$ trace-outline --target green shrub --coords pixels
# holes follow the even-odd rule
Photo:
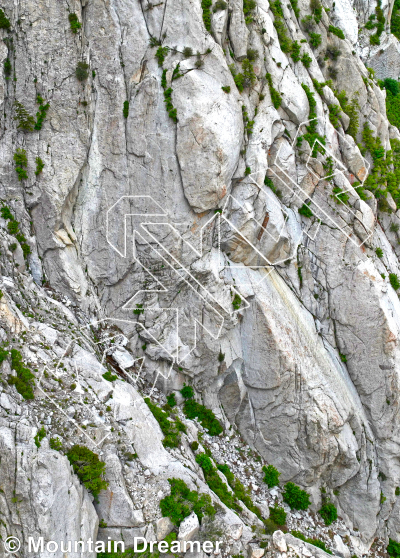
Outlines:
[[[123,106],[123,114],[124,118],[128,118],[129,112],[129,101],[124,101]]]
[[[47,114],[48,109],[50,108],[50,104],[48,103],[44,104],[44,99],[39,95],[37,95],[37,99],[36,100],[39,105],[39,110],[37,113],[37,120],[34,127],[35,130],[41,130],[45,118]]]
[[[33,131],[35,126],[35,122],[34,118],[30,115],[26,109],[23,104],[16,100],[14,102],[14,106],[16,115],[15,118],[18,122],[17,128],[24,131],[29,131],[27,132]]]
[[[293,41],[291,47],[291,51],[290,55],[293,60],[295,63],[299,61],[300,59],[300,52],[301,48],[299,43],[297,41]]]
[[[383,252],[381,248],[379,247],[377,248],[376,248],[375,252],[378,258],[382,258],[383,256]]]
[[[50,440],[49,444],[51,449],[58,451],[60,451],[62,447],[62,443],[60,439],[57,437],[53,438],[50,438]]]
[[[333,503],[329,502],[328,502],[324,504],[323,504],[319,512],[325,523],[328,526],[337,520],[337,510]]]
[[[36,162],[36,166],[35,175],[38,176],[42,171],[45,165],[43,161],[40,157],[36,157],[35,162]]]
[[[322,17],[322,5],[319,0],[310,0],[310,8],[313,14],[316,23],[318,24],[320,21]]]
[[[236,293],[232,301],[232,305],[235,311],[239,309],[241,305],[242,300],[239,294],[237,293]]]
[[[316,158],[317,152],[325,153],[323,146],[325,143],[325,138],[320,136],[317,132],[317,122],[316,118],[317,114],[316,109],[316,102],[314,98],[314,94],[309,88],[306,84],[302,83],[302,86],[306,94],[309,104],[310,109],[309,112],[309,118],[310,124],[306,127],[307,133],[303,136],[299,136],[297,140],[298,146],[301,146],[302,140],[305,139],[309,144],[312,149],[312,156]]]
[[[272,103],[276,110],[277,109],[281,106],[282,101],[282,97],[280,93],[274,88],[272,80],[271,74],[267,73],[266,77],[269,87],[271,98]]]
[[[17,244],[15,243],[13,243],[8,246],[8,247],[11,252],[14,252],[17,248]]]
[[[5,58],[7,59],[4,62],[4,72],[5,76],[10,76],[12,72],[12,67],[11,62],[9,58]]]
[[[292,530],[291,533],[293,536],[301,540],[317,547],[323,550],[327,553],[331,555],[332,555],[332,552],[328,549],[326,547],[324,542],[318,539],[314,538],[306,538],[300,531]]]
[[[214,468],[210,458],[204,453],[203,453],[196,455],[196,461],[203,470],[206,474],[207,473],[211,472]]]
[[[258,51],[256,49],[252,49],[248,48],[247,51],[247,58],[249,61],[253,61],[257,60],[257,59],[259,55]]]
[[[339,119],[341,112],[341,110],[339,106],[335,104],[333,104],[328,106],[329,110],[329,117],[330,121],[335,128],[338,129],[340,124],[340,120]]]
[[[312,32],[308,35],[310,35],[310,44],[313,49],[315,49],[319,47],[321,43],[322,39],[321,35],[317,33],[313,32]]]
[[[393,96],[397,96],[399,94],[400,90],[399,82],[397,80],[390,78],[386,78],[383,80],[384,88],[389,91],[390,91]]]
[[[187,386],[185,385],[180,391],[181,395],[186,399],[190,399],[194,398],[194,391],[192,387],[191,386]]]
[[[303,490],[292,482],[289,482],[284,485],[283,499],[290,507],[291,509],[304,510],[308,508],[311,503],[310,498],[307,492]]]
[[[24,367],[21,353],[15,349],[11,349],[11,368],[16,371],[17,376],[9,376],[7,381],[11,385],[15,385],[16,389],[24,399],[29,400],[34,399],[33,387],[34,385],[34,376],[29,369]]]
[[[245,22],[246,24],[250,24],[253,20],[252,13],[256,6],[257,5],[255,0],[243,0],[243,12],[245,16]]]
[[[70,13],[68,17],[70,24],[71,31],[75,34],[76,34],[81,27],[81,23],[80,23],[76,13]]]
[[[15,153],[13,157],[15,164],[15,169],[18,176],[19,181],[21,181],[28,178],[28,175],[26,170],[25,170],[27,166],[27,159],[26,150],[21,148],[18,148]]]
[[[230,93],[231,88],[229,87],[231,86],[222,86],[221,89],[226,93]]]
[[[145,401],[159,425],[165,437],[163,441],[164,447],[168,447],[173,448],[178,447],[180,443],[180,432],[185,431],[185,427],[179,419],[175,417],[175,421],[170,421],[169,419],[170,413],[162,410],[151,402],[149,398],[145,398]]]
[[[197,441],[193,441],[190,445],[191,449],[193,452],[197,451],[197,450],[199,447],[199,443]]]
[[[400,558],[400,544],[391,539],[389,539],[389,545],[388,545],[386,550],[389,556],[391,556],[395,558]]]
[[[85,62],[81,61],[82,62],[78,62],[75,72],[76,77],[79,81],[83,82],[84,81],[88,78],[89,74],[88,69],[89,69],[89,65]]]
[[[301,58],[301,61],[306,68],[309,68],[312,62],[312,58],[307,54],[309,53],[304,53]]]
[[[307,218],[311,218],[314,215],[308,204],[304,203],[298,210],[299,214],[302,215]]]
[[[91,492],[96,499],[100,492],[108,488],[108,482],[104,480],[105,468],[105,463],[99,460],[98,455],[94,453],[85,446],[75,445],[66,454],[68,459],[72,466],[75,473],[87,490]]]
[[[339,28],[332,25],[329,25],[328,31],[331,33],[344,40],[345,38],[345,36],[342,30]]]
[[[270,513],[270,517],[273,522],[280,526],[281,526],[285,525],[286,521],[286,517],[287,515],[283,508],[276,505],[273,507],[269,507]]]
[[[331,60],[335,61],[339,58],[341,54],[341,50],[340,49],[336,47],[331,46],[326,49],[326,56],[328,56]]]
[[[210,9],[212,5],[212,0],[202,0],[201,5],[203,13],[203,20],[205,27],[208,32],[211,32],[211,11]]]
[[[172,393],[167,396],[167,404],[172,408],[176,406],[177,404],[175,397],[175,393]]]
[[[256,506],[253,503],[250,496],[250,488],[245,488],[243,484],[236,478],[227,465],[218,465],[218,470],[222,472],[225,476],[227,480],[229,485],[233,491],[236,499],[244,503],[247,508],[254,513],[261,519],[262,517],[261,510]]]
[[[394,290],[398,290],[400,287],[400,283],[397,274],[393,273],[389,273],[389,279],[390,283]]]
[[[3,10],[0,7],[0,29],[4,29],[8,30],[9,29],[11,25],[9,20],[6,16]]]
[[[35,444],[37,448],[40,448],[42,439],[46,436],[46,431],[44,427],[42,426],[41,428],[34,437]]]
[[[193,399],[187,399],[184,404],[183,411],[187,418],[192,419],[197,418],[203,427],[208,431],[209,435],[213,436],[217,436],[223,432],[223,428],[213,412],[209,409],[202,405],[198,403]]]
[[[279,477],[281,473],[272,465],[271,464],[266,467],[267,466],[263,466],[262,471],[264,472],[264,476],[263,480],[268,486],[270,488],[274,487],[279,485]]]
[[[185,482],[179,479],[173,478],[168,480],[171,488],[171,494],[160,501],[160,508],[163,517],[169,517],[175,525],[179,525],[181,521],[190,515],[193,511],[198,517],[199,521],[206,515],[213,517],[216,511],[212,504],[210,496],[206,494],[190,491]]]
[[[299,18],[300,14],[300,10],[298,6],[298,0],[290,0],[290,3],[293,10],[296,16],[296,18]]]
[[[113,374],[109,371],[105,371],[107,372],[102,375],[102,376],[104,379],[110,382],[112,382],[118,379],[118,376]]]
[[[343,192],[341,188],[337,186],[336,186],[332,188],[333,195],[332,197],[338,205],[341,201],[343,204],[347,204],[350,198],[349,194],[345,192]]]

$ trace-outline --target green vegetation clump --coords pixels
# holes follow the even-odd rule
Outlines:
[[[76,77],[79,81],[83,82],[84,81],[88,78],[89,74],[88,69],[89,71],[89,66],[86,62],[80,61],[77,65],[75,72]]]
[[[11,25],[9,20],[6,16],[3,10],[0,7],[0,29],[4,29],[8,30],[9,29]]]
[[[114,374],[113,375],[110,371],[106,371],[102,376],[104,379],[110,382],[112,382],[118,379],[118,376]]]
[[[202,0],[201,5],[203,12],[203,20],[205,27],[209,33],[210,31],[211,33],[211,11],[210,9],[212,5],[212,0]]]
[[[251,499],[250,494],[250,488],[245,488],[243,484],[236,478],[227,465],[218,465],[218,470],[222,472],[225,476],[237,500],[242,502],[248,509],[257,515],[260,519],[262,518],[261,511],[258,507],[254,505]]]
[[[175,393],[172,393],[167,396],[167,404],[172,408],[176,406],[177,404],[175,396]]]
[[[221,11],[227,9],[227,3],[223,0],[217,0],[215,4],[214,3],[213,11],[214,13],[218,11]]]
[[[232,305],[235,311],[239,309],[241,305],[242,300],[239,294],[237,292],[233,298]]]
[[[309,494],[293,483],[289,482],[284,485],[283,499],[290,507],[292,509],[302,510],[306,510],[309,506],[311,504]]]
[[[309,203],[304,203],[298,210],[299,214],[307,218],[310,218],[314,215],[308,204],[312,202],[307,202]]]
[[[11,75],[12,71],[12,67],[11,62],[9,58],[6,58],[5,62],[4,60],[4,73],[6,77],[9,77]]]
[[[60,439],[57,437],[53,438],[50,438],[49,444],[51,449],[58,451],[60,451],[62,447],[62,443]]]
[[[393,7],[392,15],[391,20],[391,33],[395,35],[399,40],[400,38],[400,0],[395,0]]]
[[[339,28],[332,25],[329,25],[328,31],[343,40],[345,39],[345,36],[342,30]]]
[[[301,58],[301,61],[306,68],[309,68],[312,62],[312,58],[307,54],[309,53],[304,53]]]
[[[293,60],[295,63],[299,61],[301,57],[300,55],[300,51],[301,49],[300,45],[297,41],[293,41],[291,46],[291,50],[290,55]]]
[[[42,426],[41,428],[34,437],[34,441],[37,448],[40,448],[42,439],[46,436],[46,431],[44,427]]]
[[[145,401],[159,425],[165,437],[163,441],[164,447],[177,448],[180,443],[181,432],[186,432],[186,429],[183,423],[176,416],[174,421],[169,420],[170,416],[170,412],[161,409],[151,402],[149,398],[145,398]]]
[[[298,0],[290,0],[290,4],[295,14],[297,19],[299,18],[300,14],[300,10],[298,6]]]
[[[203,493],[198,493],[189,489],[183,480],[174,478],[168,479],[171,489],[171,494],[160,501],[161,512],[163,517],[169,517],[176,526],[193,512],[198,516],[199,522],[205,515],[214,517],[216,511],[212,504],[210,496]]]
[[[229,92],[230,94],[231,87],[229,86],[222,86],[221,88],[224,92],[228,94]]]
[[[333,195],[332,196],[336,203],[340,203],[347,204],[350,198],[349,194],[345,192],[343,192],[341,188],[337,186],[336,186],[332,189]]]
[[[272,74],[268,73],[267,72],[266,77],[269,87],[272,103],[274,105],[275,109],[278,109],[281,105],[282,101],[282,97],[280,93],[274,88],[271,75]]]
[[[30,247],[27,243],[26,239],[19,229],[19,222],[15,220],[15,219],[8,207],[4,206],[0,208],[1,215],[4,219],[9,220],[7,227],[9,233],[15,236],[20,244],[25,258],[29,255],[31,251]]]
[[[312,12],[315,22],[317,25],[319,23],[322,17],[322,5],[320,1],[318,0],[310,0],[310,8]]]
[[[33,386],[34,388],[34,376],[28,368],[24,367],[21,353],[15,349],[11,349],[11,368],[16,372],[16,376],[9,376],[7,381],[11,385],[15,385],[16,389],[24,399],[29,400],[34,399]]]
[[[46,117],[48,109],[49,109],[50,105],[49,103],[44,104],[44,99],[39,95],[37,95],[37,99],[36,100],[39,105],[39,110],[36,115],[37,116],[37,120],[34,127],[35,130],[41,130],[42,128],[43,122]]]
[[[28,178],[28,175],[26,170],[27,164],[27,160],[26,149],[18,148],[15,153],[13,157],[15,164],[15,169],[18,176],[18,180],[21,181]]]
[[[160,46],[159,47],[156,52],[155,56],[158,62],[158,64],[161,68],[162,67],[165,59],[169,51],[170,50],[168,46],[163,46],[165,47]]]
[[[81,27],[81,23],[80,23],[76,13],[70,13],[68,17],[70,24],[71,31],[75,34],[76,34]]]
[[[217,436],[223,432],[223,428],[213,412],[197,402],[193,399],[194,395],[193,388],[186,386],[180,392],[186,400],[183,406],[183,411],[186,417],[192,420],[192,419],[196,418],[200,423],[208,432],[211,436]]]
[[[382,4],[381,0],[377,0],[377,4],[375,8],[375,15],[377,20],[376,24],[372,23],[371,15],[369,19],[371,23],[366,25],[366,28],[371,28],[376,27],[376,32],[370,36],[370,45],[380,45],[380,37],[384,31],[385,23],[385,19],[384,14],[382,8]],[[395,8],[393,10],[395,13]]]
[[[292,530],[291,533],[292,535],[301,540],[319,548],[323,550],[327,553],[331,555],[332,555],[332,553],[326,546],[324,542],[318,539],[314,538],[306,538],[300,531]]]
[[[43,161],[40,157],[36,157],[35,162],[36,162],[36,166],[35,175],[37,176],[41,174],[43,169],[45,165]]]
[[[310,122],[308,126],[306,126],[307,133],[302,136],[298,136],[297,141],[298,148],[300,147],[303,139],[305,139],[309,144],[312,151],[312,156],[316,158],[317,152],[324,154],[325,152],[323,145],[325,145],[325,138],[320,136],[317,132],[317,115],[316,108],[317,104],[314,98],[314,94],[309,88],[306,84],[302,83],[302,86],[306,94],[309,104],[310,109],[309,112],[309,120]]]
[[[400,94],[399,82],[390,78],[386,78],[383,82],[379,82],[381,86],[385,88],[387,93],[386,98],[386,109],[387,117],[389,121],[393,126],[400,127]]]
[[[334,504],[330,502],[328,502],[323,504],[319,511],[319,513],[323,519],[326,525],[328,526],[337,520],[337,510]]]
[[[177,109],[173,107],[172,98],[172,94],[173,90],[171,87],[167,88],[167,84],[166,75],[167,70],[164,68],[162,75],[161,82],[164,92],[164,101],[166,105],[166,109],[170,118],[175,122],[179,121],[178,120],[177,115]]]
[[[194,397],[194,391],[192,387],[191,386],[187,386],[185,385],[180,391],[181,395],[186,399],[190,399]]]
[[[389,273],[389,279],[390,283],[394,290],[398,290],[400,287],[400,282],[398,278],[397,274],[393,273]]]
[[[389,556],[396,558],[400,558],[400,544],[395,541],[391,539],[389,539],[389,543],[386,550]]]
[[[310,34],[309,32],[310,40],[311,41],[309,41],[312,48],[315,49],[319,47],[322,41],[322,39],[321,34],[315,33],[316,32],[311,32]]]
[[[380,208],[385,207],[387,203],[385,204],[387,192],[391,194],[396,203],[398,208],[400,207],[400,192],[399,188],[400,180],[400,141],[395,139],[390,140],[392,149],[386,152],[379,138],[375,138],[367,123],[365,123],[362,136],[365,147],[361,152],[370,151],[373,161],[373,165],[365,182],[364,186],[367,190],[371,191],[378,200]]]
[[[346,133],[352,136],[355,141],[358,132],[359,126],[359,111],[358,92],[355,93],[350,103],[346,94],[346,93],[343,89],[341,92],[335,91],[336,96],[344,113],[348,115],[350,119],[349,126]]]
[[[330,121],[335,128],[338,129],[340,124],[340,120],[339,120],[341,112],[341,108],[337,105],[335,104],[331,104],[333,105],[329,105],[329,117]]]
[[[89,492],[91,492],[96,499],[101,491],[107,489],[108,485],[108,482],[104,480],[105,468],[105,463],[100,460],[97,454],[94,453],[85,446],[75,445],[66,453],[67,457],[79,479]]]
[[[245,21],[246,25],[250,24],[253,20],[252,12],[253,12],[257,5],[255,0],[243,0],[243,12],[245,17]]]
[[[267,466],[263,466],[262,471],[264,472],[264,476],[263,480],[268,486],[270,488],[274,487],[279,485],[279,477],[281,473],[272,465],[271,464],[266,467]]]
[[[128,118],[129,112],[129,101],[124,101],[123,108],[123,114],[124,118]]]
[[[275,523],[280,526],[281,526],[285,525],[286,521],[286,517],[287,515],[283,508],[276,505],[273,507],[269,507],[270,513],[270,519]]]
[[[17,128],[24,131],[29,131],[27,132],[33,131],[35,126],[35,122],[34,118],[30,115],[26,109],[23,104],[16,100],[14,102],[15,114],[16,112],[15,120],[18,120]]]
[[[376,248],[375,252],[378,258],[382,258],[383,256],[383,252],[381,248],[379,247],[377,248]]]
[[[276,0],[270,3],[270,8],[274,16],[274,26],[277,32],[282,52],[290,53],[292,49],[292,42],[288,35],[286,26],[284,22],[284,19],[282,7],[280,0]]]

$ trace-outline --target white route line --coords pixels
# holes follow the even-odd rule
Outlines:
[[[287,179],[287,183],[270,167],[271,172],[297,197],[301,199],[299,191],[307,198],[309,198],[308,193],[301,188],[285,171],[277,162],[280,157],[280,153],[283,143],[279,147],[275,158],[274,163],[279,170]],[[329,215],[315,200],[311,198],[311,203],[317,207],[320,212],[354,244],[359,248],[373,235],[373,231],[363,225],[368,234],[367,238],[361,243],[356,240],[345,231],[343,227],[336,222],[334,218]],[[311,147],[311,151],[308,157],[306,165],[307,169],[318,179],[318,182],[336,174],[341,174],[347,180],[343,172],[339,169],[327,177],[319,177],[309,166],[309,162],[312,157],[312,153],[316,144],[322,147],[328,155],[340,165],[345,168],[341,162],[335,157],[331,149],[324,145],[317,139],[316,139]],[[353,187],[346,189],[334,195],[344,208],[356,218],[355,214],[347,205],[343,203],[339,196],[352,191]],[[321,117],[316,117],[300,124],[298,128],[294,139],[291,146],[293,147],[302,126],[314,120],[318,121]],[[366,170],[365,176],[361,181],[360,187],[362,187],[368,175],[370,164],[363,156]],[[336,134],[340,136],[349,146],[351,145],[342,134],[335,130]],[[319,226],[313,238],[304,230],[305,234],[312,240],[314,240],[319,229]],[[295,188],[289,187],[291,182]]]

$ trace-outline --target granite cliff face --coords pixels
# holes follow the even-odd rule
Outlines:
[[[391,2],[319,2],[205,1],[92,0],[3,2],[0,96],[1,161],[1,340],[8,353],[2,360],[0,395],[0,534],[25,540],[32,532],[49,539],[123,536],[128,543],[136,535],[163,539],[168,533],[158,502],[169,493],[168,478],[183,478],[190,488],[208,494],[220,507],[215,520],[223,531],[226,556],[242,552],[254,557],[281,552],[310,552],[293,548],[292,536],[277,534],[270,540],[259,531],[272,503],[282,502],[282,488],[268,489],[262,481],[261,464],[273,464],[281,474],[281,485],[292,480],[311,495],[311,514],[288,509],[287,527],[317,535],[339,556],[377,555],[389,539],[400,542],[399,492],[400,304],[398,299],[400,198],[396,196],[399,180],[386,152],[395,151],[400,132],[386,120],[385,94],[366,67],[374,68],[379,79],[400,74],[399,42],[390,32]],[[259,518],[243,502],[241,513],[228,508],[208,485],[190,444],[198,439],[219,464],[228,463],[263,512]],[[106,464],[107,489],[94,504],[63,455],[75,443],[87,444]],[[170,393],[176,393],[180,418],[186,427],[179,448],[163,447],[164,435],[142,396],[163,405]],[[182,413],[180,391],[186,383],[194,388],[197,400],[213,411],[226,430],[218,439]],[[8,379],[19,376],[9,350],[16,349],[35,376],[35,400],[24,399]],[[380,46],[371,46],[365,26],[379,6],[385,19]],[[341,517],[331,528],[332,538],[316,513],[328,497]],[[61,453],[49,447],[49,439],[58,436],[64,445]],[[240,461],[233,448],[235,443],[253,455]],[[46,434],[38,448],[33,439],[43,426]],[[117,378],[106,381],[107,366]],[[206,522],[199,531],[211,535]],[[55,502],[63,500],[61,515]]]

